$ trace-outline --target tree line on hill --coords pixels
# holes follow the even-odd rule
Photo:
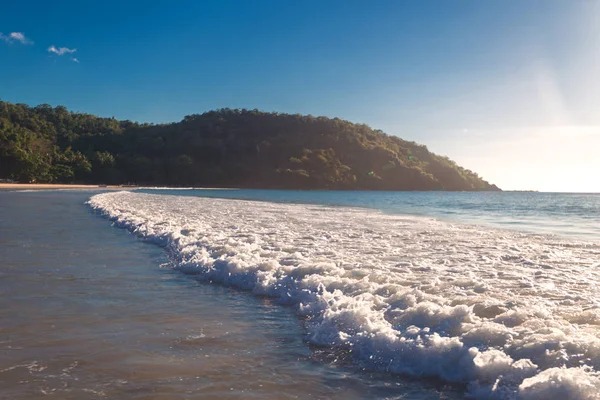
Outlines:
[[[34,107],[0,101],[0,179],[9,179],[21,182],[37,182],[187,186],[308,189],[419,190],[446,190],[461,191],[500,190],[468,169],[464,169],[448,158],[431,153],[425,146],[389,135],[364,125],[333,118],[261,112],[257,110],[223,109],[186,116],[181,122],[166,124],[142,124],[69,111],[62,106],[41,105]]]

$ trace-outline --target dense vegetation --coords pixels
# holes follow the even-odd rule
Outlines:
[[[239,110],[223,109],[187,116],[181,122],[161,125],[142,124],[69,112],[65,107],[44,105],[33,107],[0,101],[0,179],[10,179],[22,182],[42,182],[158,185],[325,189],[447,190],[499,190],[474,173],[459,166],[448,158],[433,154],[424,146],[372,129],[367,126],[331,118],[261,112],[256,110]]]

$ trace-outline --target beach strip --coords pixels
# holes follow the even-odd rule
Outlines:
[[[111,190],[127,188],[128,189],[134,189],[139,187],[135,186],[136,187],[129,186],[107,185],[96,185],[74,184],[48,184],[44,183],[42,184],[34,183],[30,184],[20,183],[0,183],[0,190],[43,190],[72,189],[104,189]]]

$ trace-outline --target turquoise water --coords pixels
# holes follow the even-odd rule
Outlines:
[[[477,224],[527,232],[550,234],[594,241],[600,240],[600,194],[568,193],[508,192],[394,192],[350,191],[300,191],[278,190],[225,190],[221,189],[203,190],[176,190],[146,189],[141,192],[182,196],[193,196],[267,201],[287,203],[295,203],[363,207],[379,210],[385,213],[423,216],[463,223]]]

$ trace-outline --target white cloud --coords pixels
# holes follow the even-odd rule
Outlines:
[[[76,58],[74,57],[70,59],[72,60],[72,61],[76,63],[79,63],[79,60]]]
[[[64,47],[62,47],[58,48],[53,45],[47,49],[48,52],[57,54],[57,55],[61,56],[61,55],[73,53],[77,51],[77,49],[71,49]]]
[[[2,40],[8,43],[18,42],[22,44],[28,45],[33,44],[33,41],[29,39],[21,32],[11,32],[10,34],[6,35],[0,32],[0,40]]]

